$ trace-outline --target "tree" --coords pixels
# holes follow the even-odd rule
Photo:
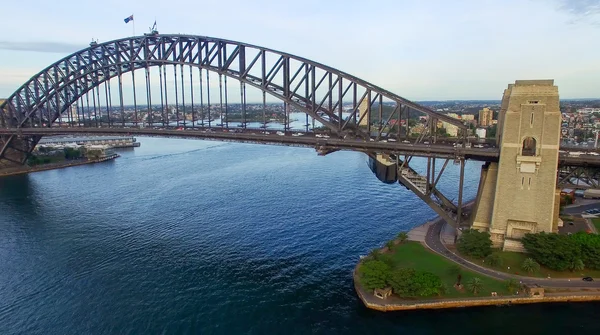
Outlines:
[[[492,250],[491,249],[492,243],[490,238],[490,234],[486,232],[481,232],[477,230],[473,229],[469,229],[464,231],[458,240],[457,247],[458,251],[463,254],[476,257],[481,258],[485,257],[491,254]]]
[[[580,253],[580,257],[576,257],[581,259],[586,268],[591,269],[600,270],[600,235],[596,234],[588,234],[584,232],[579,232],[568,237],[575,242],[579,249]]]
[[[522,264],[521,267],[523,270],[529,273],[533,273],[539,270],[540,268],[540,266],[535,260],[531,258],[527,258]]]
[[[40,164],[41,160],[36,156],[35,155],[31,155],[27,160],[27,165],[32,166],[36,166],[34,165]]]
[[[520,282],[513,278],[506,281],[505,284],[508,291],[512,294],[513,294],[522,288]]]
[[[483,286],[483,284],[480,278],[476,277],[475,277],[470,280],[466,284],[468,291],[474,294],[478,294],[478,292],[480,292]]]
[[[408,235],[407,232],[400,232],[397,237],[400,242],[403,243],[408,239]]]
[[[390,276],[391,270],[390,266],[384,262],[379,260],[370,260],[363,261],[358,270],[360,282],[365,288],[369,290],[380,289],[385,287]]]
[[[393,241],[389,241],[386,243],[386,247],[391,251],[392,251],[394,246],[394,242]]]
[[[499,254],[495,253],[494,253],[490,255],[489,255],[485,258],[485,262],[491,266],[494,267],[501,266],[503,263],[503,261]]]
[[[568,269],[572,261],[576,259],[581,259],[585,264],[589,264],[585,257],[588,256],[581,252],[583,249],[594,254],[593,250],[600,251],[600,238],[597,242],[599,247],[583,248],[586,238],[580,235],[576,237],[565,235],[561,235],[554,233],[547,233],[543,232],[535,234],[526,234],[521,240],[525,248],[534,260],[543,265],[551,269],[558,271],[564,271]],[[589,243],[597,243],[589,240]]]
[[[394,293],[399,296],[404,297],[413,297],[418,295],[418,289],[414,283],[415,270],[408,268],[401,268],[393,271],[389,277],[388,283],[392,288]]]
[[[580,259],[574,259],[569,266],[569,269],[572,271],[570,272],[576,271],[580,271],[584,270],[585,266],[582,260]]]
[[[417,288],[417,295],[425,297],[423,296],[439,295],[440,286],[443,284],[439,276],[429,272],[416,272],[413,278],[414,284]]]
[[[81,157],[81,151],[77,149],[71,148],[66,148],[64,149],[65,155],[65,159],[76,159]]]

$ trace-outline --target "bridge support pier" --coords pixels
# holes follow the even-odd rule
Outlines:
[[[557,232],[560,195],[556,188],[556,182],[561,119],[559,104],[558,88],[553,84],[553,80],[527,80],[515,82],[508,87],[504,94],[499,119],[504,120],[499,134],[500,154],[499,163],[489,163],[483,166],[474,212],[472,216],[472,228],[484,231],[489,231],[494,245],[510,251],[524,251],[520,240],[526,233]]]
[[[0,136],[0,169],[19,167],[24,164],[29,156],[29,154],[33,149],[37,143],[40,137],[28,136],[20,137],[22,136],[8,135],[6,136]]]

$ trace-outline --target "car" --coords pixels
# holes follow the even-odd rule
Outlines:
[[[569,223],[568,221],[568,225],[572,225],[570,226],[574,225],[574,222],[570,221]]]
[[[582,280],[585,281],[589,282],[593,281],[593,278],[588,276],[589,277],[583,277]]]

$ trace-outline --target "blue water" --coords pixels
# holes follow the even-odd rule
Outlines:
[[[358,258],[401,232],[434,217],[433,212],[409,191],[396,184],[389,185],[379,182],[369,171],[364,154],[342,151],[321,158],[311,149],[172,139],[139,138],[142,147],[121,152],[122,157],[113,162],[0,178],[0,334],[452,334],[562,334],[571,331],[581,334],[597,334],[600,330],[597,319],[600,304],[564,304],[387,313],[366,310],[355,296],[350,274]],[[456,195],[458,166],[450,165],[440,187],[453,199]],[[480,164],[467,164],[466,199],[474,197]]]

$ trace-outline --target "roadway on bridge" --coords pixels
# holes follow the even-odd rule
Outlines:
[[[105,127],[101,128],[57,128],[22,128],[0,129],[0,135],[43,135],[41,136],[75,134],[82,135],[97,134],[114,135],[137,135],[200,139],[230,141],[246,143],[275,144],[316,148],[322,148],[332,150],[351,150],[369,152],[392,153],[401,155],[443,158],[463,158],[482,161],[497,161],[499,154],[497,147],[479,148],[455,146],[451,143],[433,144],[427,142],[419,143],[410,143],[386,140],[380,140],[372,139],[368,141],[356,138],[341,138],[333,136],[299,132],[284,132],[275,130],[251,129],[203,128],[173,129]]]
[[[446,248],[441,239],[441,232],[446,222],[439,217],[429,228],[425,237],[425,244],[433,251],[471,270],[499,280],[507,280],[513,278],[518,280],[525,284],[529,285],[538,284],[544,287],[577,288],[587,288],[591,287],[600,288],[600,281],[597,280],[592,282],[588,282],[584,281],[580,278],[562,279],[534,278],[508,274],[482,267],[468,261],[452,252]]]
[[[455,145],[453,141],[442,139],[437,143],[430,143],[426,141],[419,143],[409,143],[409,141],[399,141],[392,139],[382,139],[372,138],[368,141],[363,139],[346,137],[342,138],[331,135],[325,135],[312,132],[287,131],[241,128],[237,129],[227,128],[207,128],[198,127],[178,129],[156,127],[152,128],[141,128],[119,127],[114,125],[110,127],[89,128],[85,127],[51,128],[8,128],[0,129],[0,135],[39,135],[43,136],[76,134],[81,135],[129,135],[149,136],[228,141],[246,143],[271,144],[315,148],[325,153],[340,150],[352,150],[356,151],[385,153],[410,156],[455,159],[463,158],[470,160],[489,162],[497,162],[500,155],[499,149],[495,147],[466,147],[462,145]],[[564,150],[559,157],[559,166],[573,166],[600,167],[600,155],[594,152],[577,152],[573,156],[569,150]]]

